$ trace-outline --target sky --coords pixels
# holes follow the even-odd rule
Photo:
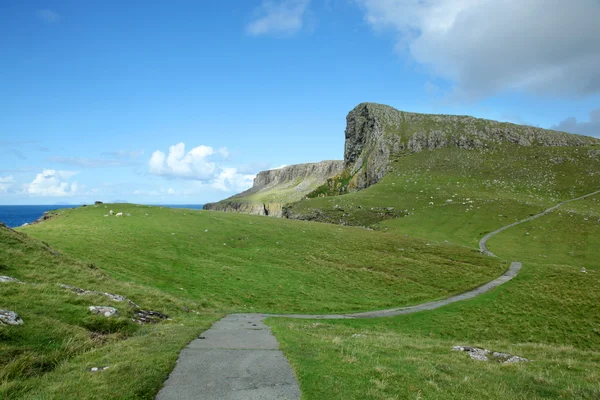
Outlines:
[[[404,111],[468,115],[600,137],[600,0],[331,0],[79,1],[1,1],[0,7],[0,204],[73,204],[121,201],[150,204],[200,204],[219,200],[250,187],[256,172],[285,165],[343,158],[345,118],[349,111],[363,101],[383,103]]]

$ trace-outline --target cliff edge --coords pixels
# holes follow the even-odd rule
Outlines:
[[[300,164],[259,172],[255,178],[251,188],[243,192],[221,201],[204,205],[205,210],[227,211],[281,217],[283,206],[288,203],[299,201],[317,187],[325,183],[327,179],[341,173],[345,167],[344,161],[330,161],[314,163]]]

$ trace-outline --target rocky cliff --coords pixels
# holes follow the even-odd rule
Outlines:
[[[328,179],[342,172],[345,167],[344,161],[324,161],[316,163],[299,164],[261,172],[255,177],[252,188],[219,202],[206,204],[203,209],[210,210],[240,212],[259,215],[282,216],[282,208],[285,204],[301,200],[307,194],[322,184]]]
[[[468,150],[473,149],[490,148],[505,143],[511,143],[523,146],[582,146],[600,143],[599,139],[555,131],[476,118],[468,116],[438,115],[421,114],[400,111],[388,106],[374,103],[361,103],[350,112],[346,119],[344,163],[346,168],[345,179],[349,190],[360,190],[378,182],[385,174],[391,156],[403,153],[417,152],[446,147],[456,147]]]
[[[583,146],[600,144],[600,140],[590,137],[543,129],[464,116],[420,114],[400,111],[388,106],[374,103],[361,103],[348,113],[346,120],[344,160],[295,165],[279,169],[259,172],[251,189],[217,203],[207,204],[204,209],[242,212],[254,214],[277,216],[288,215],[285,205],[306,198],[341,194],[363,189],[376,183],[386,174],[392,158],[412,153],[448,147],[454,147],[466,150],[489,149],[504,145],[525,146]]]

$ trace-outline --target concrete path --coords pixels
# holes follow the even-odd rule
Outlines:
[[[302,314],[230,314],[217,322],[197,339],[192,342],[181,352],[176,366],[156,398],[158,400],[190,400],[194,399],[211,400],[300,400],[300,391],[295,375],[271,331],[263,322],[266,317],[280,317],[304,319],[341,319],[386,317],[435,309],[459,301],[475,297],[503,284],[517,275],[523,265],[519,262],[513,262],[505,273],[494,280],[472,290],[444,299],[409,307],[356,313],[328,315]],[[486,246],[487,241],[495,235],[511,227],[534,219],[552,212],[563,204],[600,193],[600,190],[580,197],[562,202],[540,213],[496,230],[483,237],[479,244],[481,252],[490,256],[495,256]]]
[[[279,347],[277,341],[267,326],[263,324],[264,315],[250,314],[231,314],[217,322],[197,339],[191,342],[181,353],[175,368],[157,396],[156,400],[184,400],[191,399],[214,400],[243,400],[300,399],[299,387],[294,373]]]

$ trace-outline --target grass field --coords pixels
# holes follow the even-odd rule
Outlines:
[[[512,260],[524,261],[522,272],[512,281],[476,299],[455,303],[437,310],[396,317],[365,320],[318,321],[272,318],[268,320],[298,376],[304,399],[476,399],[600,398],[600,255],[600,195],[567,204],[555,212],[501,233],[487,243],[498,259],[482,256],[476,249],[478,240],[490,231],[543,210],[563,200],[600,189],[600,160],[590,156],[592,148],[523,148],[507,146],[493,151],[465,151],[441,149],[398,158],[383,181],[363,191],[342,196],[310,199],[296,204],[291,211],[325,221],[376,228],[363,228],[226,213],[116,204],[61,210],[52,220],[18,230],[29,237],[0,227],[0,273],[32,284],[0,283],[0,308],[16,310],[26,322],[20,327],[0,326],[0,398],[152,398],[174,365],[179,349],[216,320],[228,312],[329,313],[390,308],[442,298],[475,287],[500,275]],[[59,287],[59,283],[125,295],[144,308],[169,314],[171,320],[143,327],[131,321],[132,307],[100,296],[78,296]],[[516,364],[481,363],[450,349],[456,345],[479,346],[530,358],[532,363]],[[120,316],[109,320],[89,314],[88,305],[112,305],[120,309]],[[109,370],[90,374],[88,367],[110,365]],[[130,215],[120,218],[106,215],[109,209]],[[41,241],[49,244],[61,253],[56,257]]]
[[[232,311],[307,312],[341,312],[407,305],[449,296],[493,279],[506,269],[506,263],[483,256],[468,248],[446,244],[432,245],[422,240],[356,228],[244,215],[119,204],[58,211],[55,217],[43,223],[13,231],[0,227],[0,275],[7,275],[28,283],[0,283],[0,308],[16,311],[26,322],[22,327],[0,326],[0,398],[153,398],[172,368],[180,349],[224,314]],[[58,287],[62,283],[87,289],[125,295],[143,308],[163,312],[173,319],[158,324],[141,326],[131,321],[133,308],[125,303],[114,302],[103,296],[80,296]],[[118,308],[121,316],[109,319],[91,315],[86,308],[91,305],[110,305]],[[109,208],[131,215],[121,218],[104,216]],[[87,368],[110,365],[107,371],[92,374]],[[51,244],[60,254],[55,256],[40,240]]]
[[[442,298],[491,280],[507,268],[507,264],[483,256],[465,247],[448,245],[429,246],[426,241],[362,229],[245,215],[119,204],[109,207],[132,216],[122,218],[103,217],[109,209],[90,207],[64,211],[59,216],[40,225],[23,228],[23,232],[50,243],[59,250],[97,265],[105,272],[117,279],[154,287],[168,293],[199,302],[203,306],[228,311],[283,312],[333,312],[367,310],[416,303],[435,298]]]
[[[181,296],[172,296],[148,286],[139,285],[114,279],[92,265],[78,261],[67,255],[54,255],[43,243],[0,226],[0,274],[15,277],[26,283],[0,283],[0,308],[16,311],[25,322],[23,326],[0,325],[0,399],[152,398],[174,365],[178,351],[221,315]],[[126,303],[112,301],[104,296],[79,296],[58,286],[60,283],[90,289],[126,295],[143,308],[167,314],[172,319],[155,325],[142,326],[131,321],[133,308]],[[115,306],[119,311],[119,316],[108,319],[90,314],[87,308],[91,305]],[[108,370],[98,373],[88,372],[88,368],[110,366]],[[185,309],[198,310],[200,314],[186,312]]]
[[[491,292],[470,301],[457,303],[432,311],[383,319],[330,321],[268,320],[297,373],[305,399],[465,399],[539,399],[543,398],[600,399],[600,254],[600,195],[565,205],[553,213],[510,229],[492,238],[487,244],[494,253],[505,259],[525,261],[523,269],[515,279]],[[550,205],[544,198],[560,199],[597,190],[600,184],[597,172],[591,170],[589,175],[573,179],[574,189],[570,191],[567,180],[550,194],[537,199],[537,203],[528,205],[526,199],[485,201],[483,191],[471,196],[481,208],[468,211],[480,215],[476,220],[465,218],[465,205],[460,203],[461,213],[449,211],[455,206],[440,205],[430,218],[420,218],[420,224],[411,224],[402,219],[386,221],[381,226],[423,237],[430,231],[431,239],[473,244],[482,234]],[[535,361],[530,363],[511,365],[473,361],[466,354],[450,351],[454,345],[476,346],[519,355]],[[456,229],[462,215],[463,224],[473,224],[462,229]],[[511,204],[523,204],[519,209],[500,206]],[[383,191],[390,188],[373,186],[373,190]],[[485,215],[498,217],[485,222]],[[450,192],[433,199],[444,199]]]
[[[440,242],[448,241],[474,247],[482,236],[496,228],[537,213],[561,201],[591,192],[600,186],[600,156],[591,157],[597,147],[571,147],[543,148],[503,145],[493,150],[471,151],[449,148],[410,154],[400,157],[393,162],[388,173],[380,183],[361,191],[338,196],[307,199],[292,205],[291,212],[295,217],[391,230],[414,237],[419,237]],[[387,219],[385,211],[390,207],[400,218]]]

